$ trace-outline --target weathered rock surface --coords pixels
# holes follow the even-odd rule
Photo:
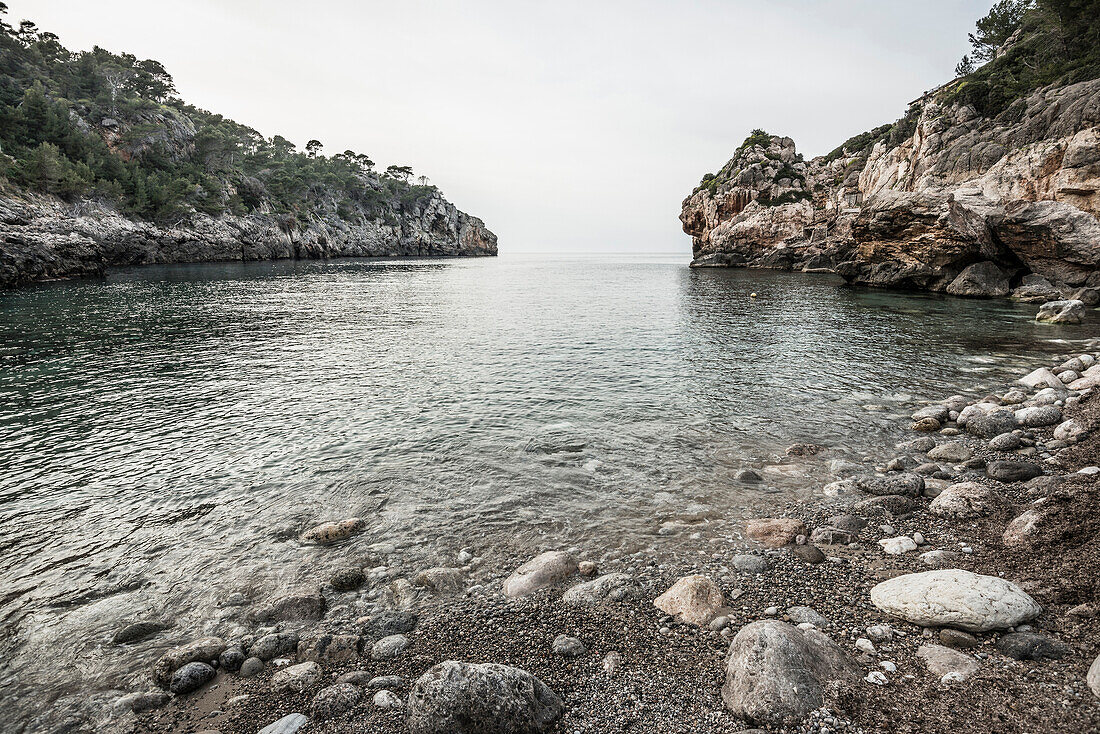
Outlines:
[[[946,569],[899,576],[880,583],[871,589],[871,602],[883,612],[921,626],[951,626],[970,632],[983,632],[1011,627],[1037,616],[1042,608],[1017,585],[1000,578],[980,575],[958,569]]]
[[[997,649],[1004,655],[1020,660],[1060,659],[1069,655],[1072,651],[1069,646],[1057,640],[1032,632],[1015,632],[1002,636],[996,643]]]
[[[408,697],[408,726],[411,734],[538,734],[548,731],[562,715],[563,706],[559,697],[537,678],[518,668],[495,664],[472,664],[447,660],[431,668],[415,682]]]
[[[359,700],[361,696],[360,690],[355,686],[349,683],[338,683],[322,689],[315,695],[311,702],[310,711],[312,718],[319,721],[332,718],[352,708]]]
[[[748,624],[737,633],[730,646],[722,695],[726,707],[734,714],[754,724],[764,724],[777,727],[797,722],[807,714],[823,705],[826,687],[836,682],[853,680],[858,674],[858,670],[839,646],[816,628],[799,629],[778,620],[764,620]]]

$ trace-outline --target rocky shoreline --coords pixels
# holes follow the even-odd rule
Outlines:
[[[1100,545],[1100,367],[1094,354],[1072,355],[1052,370],[1041,367],[975,404],[957,396],[919,408],[913,415],[914,439],[898,445],[896,457],[879,467],[829,459],[829,447],[798,445],[789,450],[828,463],[836,478],[810,501],[788,505],[773,517],[748,520],[739,544],[694,532],[696,550],[670,559],[600,553],[598,549],[547,550],[518,568],[485,568],[471,550],[462,551],[452,567],[427,569],[411,578],[388,579],[384,568],[347,568],[318,588],[296,589],[266,600],[230,599],[240,624],[227,638],[202,638],[164,654],[150,673],[150,686],[118,699],[108,728],[142,732],[557,732],[859,732],[1039,732],[1090,731],[1100,729]],[[350,543],[362,524],[352,518],[303,533],[302,543]],[[386,608],[360,616],[352,603],[358,590],[384,585]]]

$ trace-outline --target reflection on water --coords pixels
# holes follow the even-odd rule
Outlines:
[[[0,621],[5,631],[0,666],[0,729],[39,730],[134,685],[162,647],[202,632],[226,632],[232,616],[217,604],[236,591],[258,598],[276,588],[323,581],[339,565],[383,563],[402,572],[449,563],[464,545],[499,563],[548,545],[674,552],[681,536],[657,534],[662,523],[690,518],[737,519],[753,507],[810,493],[827,481],[823,461],[796,463],[782,456],[787,444],[806,440],[834,447],[831,456],[874,457],[898,438],[899,421],[916,400],[953,393],[959,373],[978,390],[1004,379],[1027,358],[1064,350],[1084,329],[1033,325],[1031,307],[846,289],[835,278],[745,271],[690,271],[676,258],[503,258],[495,260],[238,263],[136,269],[96,282],[52,284],[0,296]],[[299,546],[294,536],[310,523],[354,515],[367,519],[367,532],[348,545],[323,551]],[[107,644],[121,620],[153,616],[176,620],[172,631],[127,649]],[[763,487],[739,484],[731,478],[743,466],[766,467]]]

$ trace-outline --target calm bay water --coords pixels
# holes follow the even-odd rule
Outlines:
[[[753,510],[816,491],[828,478],[823,460],[785,458],[784,447],[805,440],[833,447],[828,458],[881,458],[901,435],[904,416],[918,401],[991,386],[1092,334],[1086,327],[1036,326],[1033,306],[848,289],[831,276],[745,271],[690,271],[679,256],[225,264],[143,268],[115,273],[105,281],[52,284],[0,295],[0,730],[40,732],[83,717],[139,683],[162,648],[202,633],[228,633],[243,611],[218,605],[236,591],[255,599],[302,583],[320,583],[343,564],[386,565],[396,577],[454,561],[464,546],[501,568],[544,548],[574,546],[615,552],[674,552],[683,539],[675,523],[730,525]],[[367,531],[338,549],[303,548],[295,536],[318,521],[364,517]],[[176,627],[147,642],[119,648],[108,641],[124,619],[174,619]],[[752,486],[732,479],[740,468],[759,468],[766,481]],[[382,598],[366,588],[357,602],[366,608]]]

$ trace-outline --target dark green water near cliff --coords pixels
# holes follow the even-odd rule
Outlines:
[[[486,560],[478,573],[491,577],[540,549],[577,546],[591,553],[672,553],[690,532],[730,534],[745,513],[818,491],[829,478],[827,459],[880,459],[902,437],[906,416],[919,401],[971,390],[981,393],[1095,334],[1095,328],[1035,325],[1033,306],[848,289],[832,276],[687,269],[680,257],[503,258],[490,260],[289,262],[153,267],[117,272],[104,281],[50,284],[0,295],[0,626],[0,730],[45,731],[68,716],[84,716],[126,691],[142,689],[148,665],[164,647],[203,633],[230,634],[248,608],[221,605],[238,591],[255,603],[282,589],[325,582],[335,568],[352,564],[378,569],[363,591],[334,600],[366,610],[386,600],[385,582],[433,566],[455,565],[460,548]],[[296,535],[317,522],[351,516],[366,519],[366,532],[336,549],[301,546]],[[172,618],[173,630],[123,649],[108,642],[123,619]],[[825,457],[786,458],[784,448],[795,441],[830,446]],[[749,486],[732,477],[752,465],[766,480]]]

